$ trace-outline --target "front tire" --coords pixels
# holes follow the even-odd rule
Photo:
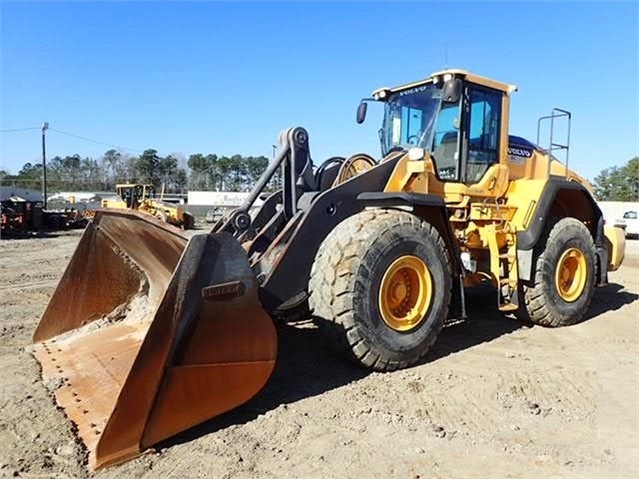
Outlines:
[[[571,325],[580,321],[587,310],[594,295],[596,270],[596,257],[595,248],[591,234],[584,224],[575,218],[564,218],[556,223],[551,229],[543,248],[536,261],[536,267],[532,284],[522,286],[523,302],[520,315],[538,325],[549,327],[558,327]]]
[[[313,265],[309,285],[309,302],[314,319],[325,336],[351,360],[363,366],[379,371],[388,371],[412,365],[424,356],[434,342],[447,316],[451,297],[452,279],[448,251],[436,228],[412,214],[403,211],[377,209],[362,212],[343,221],[328,235],[320,247]]]

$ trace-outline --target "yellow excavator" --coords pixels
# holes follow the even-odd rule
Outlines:
[[[102,208],[122,209],[131,209],[139,211],[152,216],[164,222],[186,229],[190,229],[194,227],[194,217],[181,206],[165,201],[163,191],[158,200],[154,186],[150,184],[116,184],[117,199],[107,198],[102,200],[101,205]]]
[[[571,325],[583,319],[597,286],[607,284],[608,272],[619,268],[626,243],[621,229],[606,226],[588,183],[568,167],[569,142],[557,139],[559,121],[570,122],[571,113],[556,108],[539,122],[550,130],[547,147],[509,134],[509,100],[516,87],[460,70],[445,70],[404,86],[376,90],[357,109],[357,122],[364,122],[369,102],[383,105],[380,159],[366,154],[330,158],[315,168],[310,158],[308,133],[301,126],[281,132],[278,153],[244,204],[217,222],[210,233],[189,237],[135,209],[100,210],[87,228],[35,332],[34,354],[42,366],[42,375],[88,450],[90,467],[97,468],[125,461],[182,431],[248,401],[265,385],[275,365],[278,337],[271,317],[288,318],[308,312],[328,339],[354,363],[380,372],[411,366],[426,355],[446,320],[466,317],[465,288],[488,282],[494,286],[495,308],[547,327]],[[269,196],[254,215],[249,210],[280,167],[283,181],[281,190]],[[554,154],[566,153],[563,164]]]

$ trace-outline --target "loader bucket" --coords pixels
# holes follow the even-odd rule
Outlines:
[[[43,381],[54,391],[56,401],[76,427],[77,433],[89,450],[89,464],[92,469],[124,461],[139,454],[164,439],[246,402],[264,386],[274,367],[277,343],[274,326],[258,300],[255,279],[244,250],[229,233],[204,234],[186,238],[175,228],[138,211],[99,210],[86,230],[34,334],[34,355],[41,364]]]

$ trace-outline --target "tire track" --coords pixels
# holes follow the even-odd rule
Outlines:
[[[56,279],[52,279],[22,283],[0,286],[0,291],[12,291],[28,289],[36,288],[46,286],[54,286],[58,281],[57,277]]]

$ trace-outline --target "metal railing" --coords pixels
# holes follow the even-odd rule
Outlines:
[[[557,108],[553,108],[551,114],[538,119],[537,138],[537,145],[540,146],[540,136],[542,123],[546,120],[550,120],[549,146],[546,150],[549,158],[547,169],[547,177],[550,177],[551,164],[553,157],[552,152],[554,151],[565,150],[565,158],[566,176],[568,175],[571,121],[571,114],[569,111]],[[555,120],[561,118],[567,118],[566,144],[555,143],[554,135],[555,133]]]

